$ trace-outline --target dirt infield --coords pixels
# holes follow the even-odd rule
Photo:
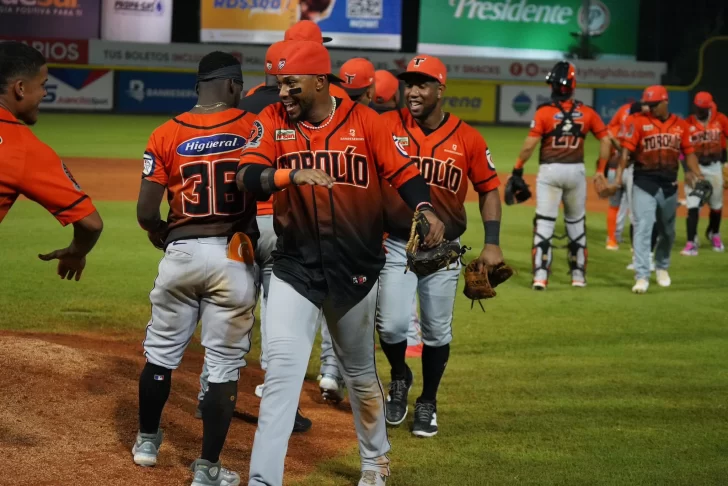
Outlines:
[[[13,485],[130,485],[165,486],[189,484],[192,475],[186,467],[199,456],[203,424],[193,417],[197,402],[198,379],[202,364],[202,354],[188,352],[180,369],[174,373],[172,391],[162,419],[165,436],[158,467],[149,469],[134,466],[130,452],[138,426],[137,403],[138,376],[144,364],[139,336],[133,342],[126,338],[91,335],[73,335],[23,334],[0,332],[0,404],[0,461],[6,472],[21,467],[23,472],[13,476]],[[290,442],[286,466],[288,480],[302,477],[320,463],[356,446],[350,409],[331,407],[322,402],[316,384],[305,383],[300,406],[315,424],[310,432],[293,436]],[[246,478],[259,402],[253,391],[255,385],[262,382],[263,374],[259,368],[249,367],[241,375],[237,408],[222,457],[223,463]],[[352,470],[352,483],[359,471]]]

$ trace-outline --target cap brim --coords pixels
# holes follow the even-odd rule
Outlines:
[[[370,86],[359,88],[347,88],[346,86],[342,86],[342,87],[347,93],[350,97],[355,98],[359,97],[360,96],[364,93],[366,92],[369,87]]]
[[[397,75],[396,77],[401,80],[407,82],[408,79],[411,80],[419,78],[423,78],[440,83],[439,79],[426,73],[420,72],[406,71]]]
[[[322,43],[327,43],[332,41],[333,39],[330,37],[323,37],[322,39]]]
[[[334,82],[339,84],[343,83],[343,80],[337,76],[333,74],[329,74],[327,75],[329,82]]]

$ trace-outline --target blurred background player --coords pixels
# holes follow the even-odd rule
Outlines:
[[[724,246],[720,236],[720,225],[722,216],[723,196],[723,177],[722,166],[725,159],[724,154],[723,143],[728,133],[728,124],[723,116],[715,110],[712,95],[704,91],[696,94],[694,100],[694,114],[690,115],[686,120],[690,128],[690,138],[694,148],[702,174],[714,189],[708,202],[710,210],[708,224],[705,234],[714,251],[723,252]],[[686,183],[685,189],[688,210],[687,225],[687,242],[680,255],[689,256],[698,256],[698,247],[696,243],[700,206],[700,201],[698,197],[689,195],[693,188]]]
[[[477,261],[482,266],[496,265],[504,260],[499,245],[501,205],[498,189],[500,183],[486,143],[480,133],[451,113],[444,112],[442,108],[447,76],[446,67],[437,57],[418,55],[410,61],[406,71],[399,76],[405,83],[406,108],[381,115],[382,121],[386,123],[427,181],[436,213],[442,215],[446,228],[445,238],[450,241],[458,240],[466,229],[467,221],[464,205],[469,178],[479,196],[479,209],[485,229],[485,243]],[[399,425],[406,419],[408,408],[408,394],[413,384],[413,373],[405,362],[411,311],[408,303],[419,297],[423,346],[422,357],[422,392],[416,401],[412,434],[421,437],[432,437],[438,433],[437,410],[437,392],[449,358],[454,304],[460,272],[459,262],[425,277],[406,271],[407,259],[405,250],[411,227],[411,212],[391,186],[383,182],[385,229],[389,234],[385,241],[386,263],[382,271],[377,316],[377,324],[381,347],[391,366],[391,379],[386,407],[386,417],[388,425]]]
[[[86,264],[86,256],[97,243],[103,228],[103,223],[91,200],[82,190],[54,150],[39,140],[29,128],[37,122],[41,103],[46,94],[45,86],[48,80],[48,69],[45,58],[38,50],[20,42],[9,41],[0,43],[0,223],[21,194],[40,204],[64,226],[73,224],[74,236],[68,247],[37,256],[44,261],[58,260],[57,273],[61,279],[80,280]]]
[[[155,466],[162,441],[161,416],[170,393],[172,373],[179,365],[199,322],[202,326],[201,343],[205,350],[205,368],[208,375],[202,404],[203,435],[201,455],[191,466],[194,476],[192,486],[226,486],[239,484],[239,475],[220,466],[220,457],[236,404],[240,369],[246,366],[245,357],[249,350],[257,296],[253,252],[258,236],[253,195],[240,192],[234,180],[240,155],[256,116],[237,108],[243,87],[242,66],[232,54],[216,51],[200,59],[197,78],[198,103],[190,110],[165,123],[152,133],[145,151],[141,185],[137,207],[137,219],[153,244],[165,252],[150,296],[152,316],[147,327],[144,343],[144,354],[147,361],[139,380],[139,430],[132,450],[134,463],[141,466]],[[166,221],[161,219],[159,206],[166,190],[170,211]]]
[[[377,70],[375,73],[375,94],[373,102],[370,106],[379,113],[383,113],[401,108],[400,103],[400,81],[392,72],[385,70]]]
[[[649,113],[632,115],[628,120],[622,143],[623,149],[617,176],[617,185],[623,185],[623,172],[630,160],[634,159],[632,198],[632,214],[635,223],[634,246],[635,268],[635,283],[631,291],[641,294],[648,290],[650,275],[650,243],[653,226],[657,221],[658,235],[655,252],[656,278],[659,286],[669,287],[672,281],[668,273],[671,249],[674,243],[677,202],[677,177],[680,152],[684,153],[689,170],[686,174],[686,182],[692,185],[702,177],[690,138],[689,125],[677,116],[669,113],[667,90],[662,86],[657,85],[646,88],[641,101],[649,107]]]
[[[538,106],[531,127],[512,172],[512,177],[522,178],[524,166],[540,141],[539,170],[537,181],[537,207],[534,219],[533,264],[534,274],[532,288],[536,290],[546,290],[551,269],[552,253],[552,239],[560,204],[564,205],[564,219],[568,241],[568,259],[573,287],[586,287],[587,245],[585,220],[586,190],[584,155],[584,138],[591,131],[600,142],[599,158],[595,181],[604,180],[604,168],[609,158],[611,146],[606,127],[597,113],[590,107],[573,98],[576,82],[576,73],[573,64],[563,61],[556,64],[546,78],[546,83],[552,87],[551,102]]]

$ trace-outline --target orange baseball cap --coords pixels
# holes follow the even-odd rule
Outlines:
[[[713,102],[713,98],[710,93],[705,91],[701,91],[696,94],[694,98],[694,104],[700,108],[709,109],[713,108],[714,103]]]
[[[339,78],[342,79],[342,87],[346,90],[350,97],[356,98],[366,91],[375,81],[375,72],[374,65],[368,60],[364,58],[352,58],[344,63],[341,67],[339,73]]]
[[[390,72],[386,70],[377,70],[375,73],[375,103],[382,104],[391,100],[399,89],[399,80]]]
[[[322,36],[322,32],[318,25],[314,22],[309,20],[301,20],[287,29],[284,35],[284,40],[312,41],[322,43],[330,42],[332,38]]]
[[[331,81],[336,81],[341,82],[341,79],[332,74],[331,63],[329,52],[321,43],[313,41],[281,41],[282,47],[276,53],[278,57],[278,61],[274,63],[274,69],[277,69],[276,75],[327,75]]]
[[[660,85],[655,85],[649,87],[644,90],[642,98],[642,102],[646,104],[656,104],[662,101],[668,100],[668,93],[665,87]]]
[[[279,54],[284,46],[286,41],[280,41],[273,44],[267,49],[265,57],[265,66],[264,70],[266,74],[272,75],[276,75],[278,70],[277,65],[280,58]]]
[[[441,60],[434,56],[422,55],[418,55],[409,62],[406,71],[398,75],[399,79],[405,80],[414,73],[421,74],[433,78],[441,84],[446,84],[447,68]]]

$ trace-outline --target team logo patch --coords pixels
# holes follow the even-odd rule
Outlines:
[[[410,158],[406,150],[403,146],[400,141],[400,137],[394,136],[393,134],[393,140],[396,147],[402,156]]]
[[[154,173],[155,166],[156,162],[153,154],[149,152],[144,152],[143,159],[143,176],[149,176]]]
[[[262,125],[259,120],[255,120],[247,143],[246,148],[256,148],[260,146],[261,140],[264,134],[264,129]]]
[[[485,153],[487,162],[491,170],[495,171],[497,169],[496,168],[493,161],[491,153],[489,148],[487,148]]]
[[[367,277],[363,275],[359,275],[355,276],[352,276],[352,283],[355,285],[362,285],[367,282]]]
[[[164,375],[154,375],[154,380],[157,381],[164,381]]]
[[[77,183],[72,174],[65,164],[61,161],[63,171],[74,187],[77,191],[81,191],[81,186]]]
[[[204,155],[221,154],[241,150],[245,147],[246,141],[245,137],[230,133],[224,133],[212,135],[192,138],[179,144],[176,150],[177,154],[184,157],[195,157]]]
[[[356,76],[356,74],[353,74],[345,73],[346,80],[346,84],[351,84],[353,83]]]
[[[530,124],[530,128],[532,129],[536,127],[536,120],[531,120]]]
[[[280,61],[279,59],[278,66],[277,64],[279,70],[283,69],[286,63],[286,61],[285,59],[281,59]]]
[[[268,61],[266,64],[266,68],[268,71],[272,70],[272,62]]]
[[[296,139],[296,134],[295,130],[289,129],[277,129],[275,132],[275,141],[288,141]]]

